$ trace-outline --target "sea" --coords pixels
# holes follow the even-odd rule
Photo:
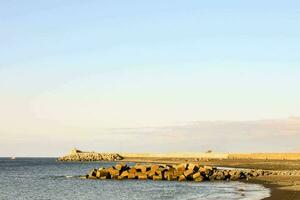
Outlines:
[[[88,200],[148,200],[167,200],[169,199],[182,200],[258,200],[270,196],[270,191],[261,185],[255,184],[251,184],[235,181],[229,181],[199,182],[201,183],[191,182],[163,181],[139,180],[92,180],[79,178],[82,175],[86,175],[92,168],[107,167],[117,164],[113,162],[57,162],[55,158],[18,158],[14,159],[6,158],[0,158],[0,199],[3,200]]]

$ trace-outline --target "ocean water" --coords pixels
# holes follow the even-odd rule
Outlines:
[[[140,199],[142,200],[153,199],[157,200],[162,199],[176,199],[180,200],[189,199],[203,199],[208,200],[213,199],[258,200],[270,196],[270,191],[262,186],[254,184],[247,184],[239,182],[205,182],[197,183],[193,182],[159,181],[155,181],[125,180],[121,181],[113,180],[91,180],[78,178],[79,175],[84,175],[93,168],[98,168],[101,166],[110,166],[116,164],[112,162],[64,163],[56,162],[55,158],[17,158],[15,161],[7,158],[0,158],[0,200],[7,200],[71,200],[82,199],[87,200],[91,199],[116,200],[131,200]]]

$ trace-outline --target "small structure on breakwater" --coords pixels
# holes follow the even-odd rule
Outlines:
[[[268,172],[261,170],[254,170],[220,169],[210,166],[203,166],[196,164],[188,163],[190,164],[168,165],[159,165],[155,164],[151,165],[142,165],[128,166],[128,165],[119,163],[106,169],[106,168],[93,169],[90,173],[83,178],[92,179],[98,179],[102,180],[107,179],[115,179],[119,180],[128,179],[136,179],[145,180],[149,179],[154,180],[182,181],[194,181],[199,182],[207,180],[233,180],[246,179],[250,177],[254,177],[263,175]]]
[[[84,152],[75,148],[73,149],[72,149],[69,155],[63,156],[58,158],[58,161],[116,161],[121,160],[124,158],[118,154],[114,153],[106,153],[88,152]]]

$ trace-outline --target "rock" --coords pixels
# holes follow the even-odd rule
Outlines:
[[[153,178],[154,175],[156,175],[155,171],[151,170],[147,172],[147,174],[150,179]]]
[[[150,167],[142,165],[136,165],[135,167],[137,171],[139,171],[145,173],[151,169]]]
[[[215,180],[216,176],[216,174],[213,174],[208,177],[208,178],[210,181]]]
[[[174,176],[180,177],[178,176],[183,175],[184,171],[180,171],[176,170],[174,172]]]
[[[256,177],[260,175],[258,173],[254,171],[252,174],[252,176]]]
[[[122,176],[118,176],[117,179],[120,180],[126,179],[127,177]]]
[[[145,174],[141,172],[136,172],[135,175],[138,176]]]
[[[151,168],[151,170],[155,171],[159,168],[161,167],[158,165],[152,165]]]
[[[111,175],[115,175],[119,176],[120,175],[120,171],[116,169],[109,169],[111,170],[107,170],[110,174]]]
[[[167,175],[166,176],[166,180],[171,181],[177,180],[177,177],[173,175],[175,174],[169,174]]]
[[[196,182],[202,182],[204,180],[202,176],[198,177],[193,180]]]
[[[96,176],[97,172],[97,169],[94,169],[91,171],[90,172],[88,175],[89,178],[94,178],[92,177],[97,178]]]
[[[194,180],[200,177],[202,175],[200,174],[202,173],[198,172],[194,174],[193,175],[192,177]]]
[[[178,179],[178,181],[186,181],[186,177],[184,175],[180,175]]]
[[[213,170],[215,169],[211,166],[204,166],[203,168],[207,170]]]
[[[202,167],[200,167],[199,170],[200,172],[205,173],[206,172],[206,168]]]
[[[109,172],[104,169],[99,169],[101,170],[97,170],[96,175],[97,178],[104,177],[105,177],[109,176]]]
[[[128,178],[129,172],[127,171],[123,171],[120,176],[123,177]]]
[[[138,179],[141,180],[146,180],[148,178],[146,174],[142,174],[138,176]]]
[[[160,168],[162,167],[158,168],[155,172],[156,174],[161,176],[164,177],[164,173],[168,170],[165,168]]]
[[[168,170],[175,170],[175,167],[172,165],[166,165],[165,169],[166,167],[167,169]]]
[[[187,165],[189,164],[183,163],[181,164],[180,164],[176,167],[177,171],[185,171],[187,169]]]
[[[116,170],[122,171],[126,169],[127,167],[127,165],[121,164],[116,164],[115,169],[118,169]]]
[[[119,163],[114,166],[110,167],[106,169],[105,168],[93,169],[85,176],[82,178],[106,180],[107,179],[116,179],[120,180],[127,179],[137,179],[144,180],[148,179],[157,180],[165,180],[172,181],[176,180],[181,181],[193,181],[198,182],[210,180],[234,180],[245,179],[247,180],[252,177],[263,176],[276,176],[274,175],[288,176],[297,175],[299,171],[290,171],[286,170],[282,171],[262,170],[243,170],[235,169],[229,170],[217,169],[213,167],[209,166],[201,166],[193,164],[167,165],[137,165],[133,167],[129,167],[125,164]]]
[[[160,180],[164,180],[162,178],[162,176],[158,175],[154,175],[153,178],[154,181]]]
[[[217,180],[225,180],[225,177],[223,171],[219,171],[214,174],[216,175],[215,178]]]
[[[131,167],[128,171],[129,173],[133,173],[133,174],[137,172],[136,168],[135,167]]]
[[[188,164],[188,165],[187,169],[192,170],[195,172],[199,170],[199,167],[197,165],[193,164]]]
[[[193,170],[186,170],[184,173],[185,178],[186,177],[190,177],[194,172]]]
[[[129,173],[128,175],[128,179],[135,179],[136,177],[137,176],[133,173]]]
[[[111,173],[110,178],[113,179],[118,179],[119,176],[115,174],[116,175],[112,175]]]

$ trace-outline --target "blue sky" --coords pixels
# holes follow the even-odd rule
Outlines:
[[[14,1],[2,1],[0,10],[1,24],[1,67],[56,67],[64,71],[73,68],[83,68],[82,64],[88,70],[116,67],[137,67],[141,65],[178,65],[188,63],[200,64],[207,62],[226,62],[230,64],[251,64],[258,67],[271,64],[292,65],[297,65],[299,61],[299,1],[291,1],[192,1],[87,1],[42,1],[28,1],[24,2]]]
[[[6,146],[5,155],[13,151],[10,147],[22,143],[28,155],[32,155],[35,150],[25,145],[34,143],[30,137],[67,138],[72,134],[84,141],[94,135],[107,137],[108,143],[110,131],[102,131],[113,128],[138,128],[148,126],[163,126],[196,121],[239,121],[273,119],[282,119],[300,115],[299,105],[300,99],[299,87],[300,83],[300,1],[134,1],[54,1],[0,1],[0,111],[0,134]],[[219,150],[227,151],[252,150],[238,148],[233,150],[228,147]],[[186,146],[187,150],[196,151],[203,150]],[[44,149],[44,154],[50,154],[50,149]],[[74,143],[68,143],[67,147],[79,145]],[[134,147],[123,147],[132,151]],[[85,148],[92,148],[87,143]],[[102,147],[108,150],[114,150],[107,147]],[[129,131],[125,135],[131,136]]]

